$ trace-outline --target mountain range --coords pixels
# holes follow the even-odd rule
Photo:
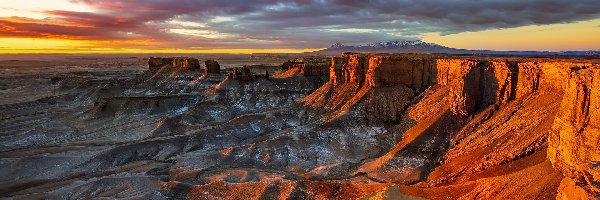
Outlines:
[[[430,53],[453,54],[491,55],[512,56],[600,56],[600,51],[555,51],[508,51],[486,50],[475,50],[461,49],[448,47],[433,43],[424,42],[420,40],[407,40],[405,41],[397,41],[377,42],[360,45],[346,45],[342,43],[336,43],[325,49],[314,52],[313,53],[328,55],[337,55],[342,52],[371,53]]]

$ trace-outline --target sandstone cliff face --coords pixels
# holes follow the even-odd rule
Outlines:
[[[192,70],[196,70],[200,69],[200,65],[198,59],[183,57],[161,58],[157,58],[151,57],[149,60],[149,68],[152,72],[152,70],[157,70],[167,65],[169,65],[176,69]]]
[[[301,66],[301,71],[302,75],[307,76],[319,76],[326,75],[330,66],[330,61],[331,60],[318,57],[305,57],[307,58],[303,58],[303,63]]]
[[[331,63],[329,75],[330,75],[330,80],[329,78],[331,84],[335,85],[343,83],[344,79],[344,77],[342,74],[342,67],[343,67],[346,62],[347,64],[348,57],[332,57],[331,59]]]
[[[435,67],[435,60],[431,58],[421,58],[400,56],[355,54],[348,53],[337,57],[332,57],[329,73],[329,82],[302,101],[304,105],[325,108],[329,110],[336,110],[347,111],[354,106],[363,112],[369,122],[373,124],[386,124],[399,122],[403,113],[414,96],[435,83],[437,71]]]
[[[393,181],[401,183],[421,181],[428,178],[420,187],[463,183],[475,180],[483,186],[463,185],[458,187],[472,188],[460,196],[466,199],[481,197],[493,198],[506,197],[514,198],[517,187],[510,186],[510,182],[526,176],[532,189],[521,193],[532,198],[553,198],[564,174],[574,177],[564,181],[562,194],[569,194],[569,190],[591,192],[586,196],[594,198],[597,190],[599,149],[596,116],[591,112],[598,113],[598,97],[593,88],[599,87],[592,77],[600,77],[591,70],[596,64],[558,60],[532,59],[503,59],[499,58],[481,59],[461,58],[445,59],[369,55],[345,54],[340,57],[333,57],[329,83],[322,89],[329,92],[321,94],[334,94],[343,92],[354,95],[340,102],[354,102],[351,110],[366,108],[363,116],[369,120],[402,126],[408,125],[410,129],[396,128],[403,132],[402,140],[392,150],[381,157],[362,166],[355,173],[379,180]],[[383,99],[374,101],[372,96],[385,96],[397,98],[389,91],[398,91],[402,88],[410,89],[401,95],[418,94],[427,86],[432,90],[418,96],[409,110],[395,108],[410,105]],[[556,147],[548,146],[548,135],[554,122],[555,130],[567,129],[571,132],[556,137]],[[553,161],[554,169],[545,158],[545,151],[564,161]],[[320,98],[320,102],[333,102],[342,94]],[[516,172],[521,175],[505,176],[499,172],[508,173]],[[431,103],[443,101],[447,108]],[[409,113],[409,120],[403,119],[403,113]],[[430,151],[432,143],[439,151]],[[562,84],[570,78],[570,86]],[[578,130],[585,130],[585,134],[579,134]],[[565,105],[572,107],[565,112]],[[429,161],[439,159],[439,163]],[[527,158],[534,156],[536,161]]]
[[[220,72],[220,66],[218,62],[213,60],[207,60],[206,62],[205,60],[204,73],[205,74],[219,74]]]
[[[385,56],[375,55],[353,54],[345,54],[340,57],[333,57],[330,69],[330,81],[335,85],[350,83],[362,85],[364,84],[370,87],[387,87],[401,85],[408,87],[416,91],[422,91],[429,86],[435,84],[437,72],[435,59],[429,58],[414,58],[403,56]]]
[[[348,83],[352,83],[362,85],[366,77],[366,73],[368,66],[368,61],[369,57],[365,55],[361,54],[351,54],[349,55],[344,55],[339,58],[332,58],[332,64],[330,70],[330,79],[334,85],[344,84]]]
[[[600,69],[597,65],[593,66],[574,67],[570,72],[565,87],[565,95],[561,103],[560,114],[555,120],[548,142],[549,142],[548,156],[555,168],[559,169],[576,183],[571,185],[587,192],[590,197],[600,198],[600,90]],[[561,188],[566,190],[571,180],[564,180]],[[568,191],[563,191],[563,193],[571,193]]]
[[[369,59],[369,68],[366,75],[367,83],[374,87],[391,86],[400,84],[417,91],[421,91],[436,82],[436,78],[437,70],[435,61],[432,59],[424,59],[403,57],[383,56],[374,56]]]
[[[437,59],[438,81],[440,85],[450,85],[452,89],[450,93],[451,101],[451,109],[453,113],[464,116],[474,115],[477,111],[485,108],[490,105],[497,104],[505,104],[510,100],[515,98],[518,69],[516,63],[504,61],[492,61],[461,59]]]
[[[560,107],[580,105],[571,100],[565,104],[566,99],[574,99],[573,95],[578,93],[564,89],[564,80],[570,77],[569,73],[572,69],[589,68],[591,64],[558,61],[554,62],[517,61],[480,60],[460,59],[439,59],[438,64],[438,84],[451,86],[449,99],[453,113],[464,116],[472,116],[468,123],[458,132],[452,135],[452,147],[446,154],[441,166],[429,175],[429,182],[441,182],[452,179],[467,179],[481,172],[510,162],[538,151],[545,151],[547,138],[555,118],[571,119],[575,117],[559,112]],[[593,152],[600,152],[589,145],[581,148]],[[577,82],[587,82],[571,80],[573,86]],[[559,105],[563,98],[563,106]],[[555,151],[550,147],[549,152]]]

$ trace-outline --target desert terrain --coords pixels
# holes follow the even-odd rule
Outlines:
[[[522,57],[400,53],[396,54],[343,53],[332,57],[298,54],[206,55],[0,55],[0,197],[11,199],[387,199],[599,199],[600,193],[600,60],[592,57]]]

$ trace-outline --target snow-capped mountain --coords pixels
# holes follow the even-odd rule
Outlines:
[[[567,51],[561,52],[539,51],[505,51],[483,50],[471,50],[452,48],[433,43],[429,43],[418,40],[408,40],[404,41],[399,41],[377,42],[359,45],[345,45],[342,43],[336,43],[327,48],[313,53],[329,55],[337,55],[342,52],[369,53],[432,53],[457,54],[495,55],[522,56],[539,56],[543,55],[548,56],[593,56],[595,57],[600,56],[600,51]]]
[[[442,46],[437,44],[424,42],[420,40],[410,40],[406,41],[399,41],[377,42],[366,44],[354,46],[349,45],[345,45],[341,43],[336,43],[332,45],[328,48],[320,51],[320,53],[329,53],[336,54],[340,52],[367,52],[380,53],[384,52],[395,53],[405,52],[424,53],[438,53],[450,51],[454,50],[454,49]]]
[[[421,46],[426,47],[424,46],[431,47],[437,47],[441,46],[433,43],[427,43],[420,40],[411,40],[409,41],[395,41],[381,42],[377,42],[364,45],[360,45],[363,47],[370,47],[389,48],[406,47],[413,46]]]

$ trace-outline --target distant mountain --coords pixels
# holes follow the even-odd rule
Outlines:
[[[471,50],[452,48],[433,43],[429,43],[418,40],[410,40],[406,41],[398,41],[378,42],[355,46],[349,45],[345,45],[341,43],[336,43],[327,48],[313,53],[329,55],[337,55],[343,52],[370,53],[434,53],[457,54],[493,55],[518,56],[600,56],[600,51],[565,51],[561,52],[539,51],[505,51],[483,50]]]
[[[332,53],[337,54],[340,52],[362,52],[385,53],[390,53],[413,52],[417,53],[450,52],[458,50],[451,48],[432,43],[427,43],[420,40],[413,40],[411,41],[400,41],[378,42],[355,46],[351,46],[345,45],[341,43],[336,43],[332,45],[328,48],[317,52],[326,53]]]

